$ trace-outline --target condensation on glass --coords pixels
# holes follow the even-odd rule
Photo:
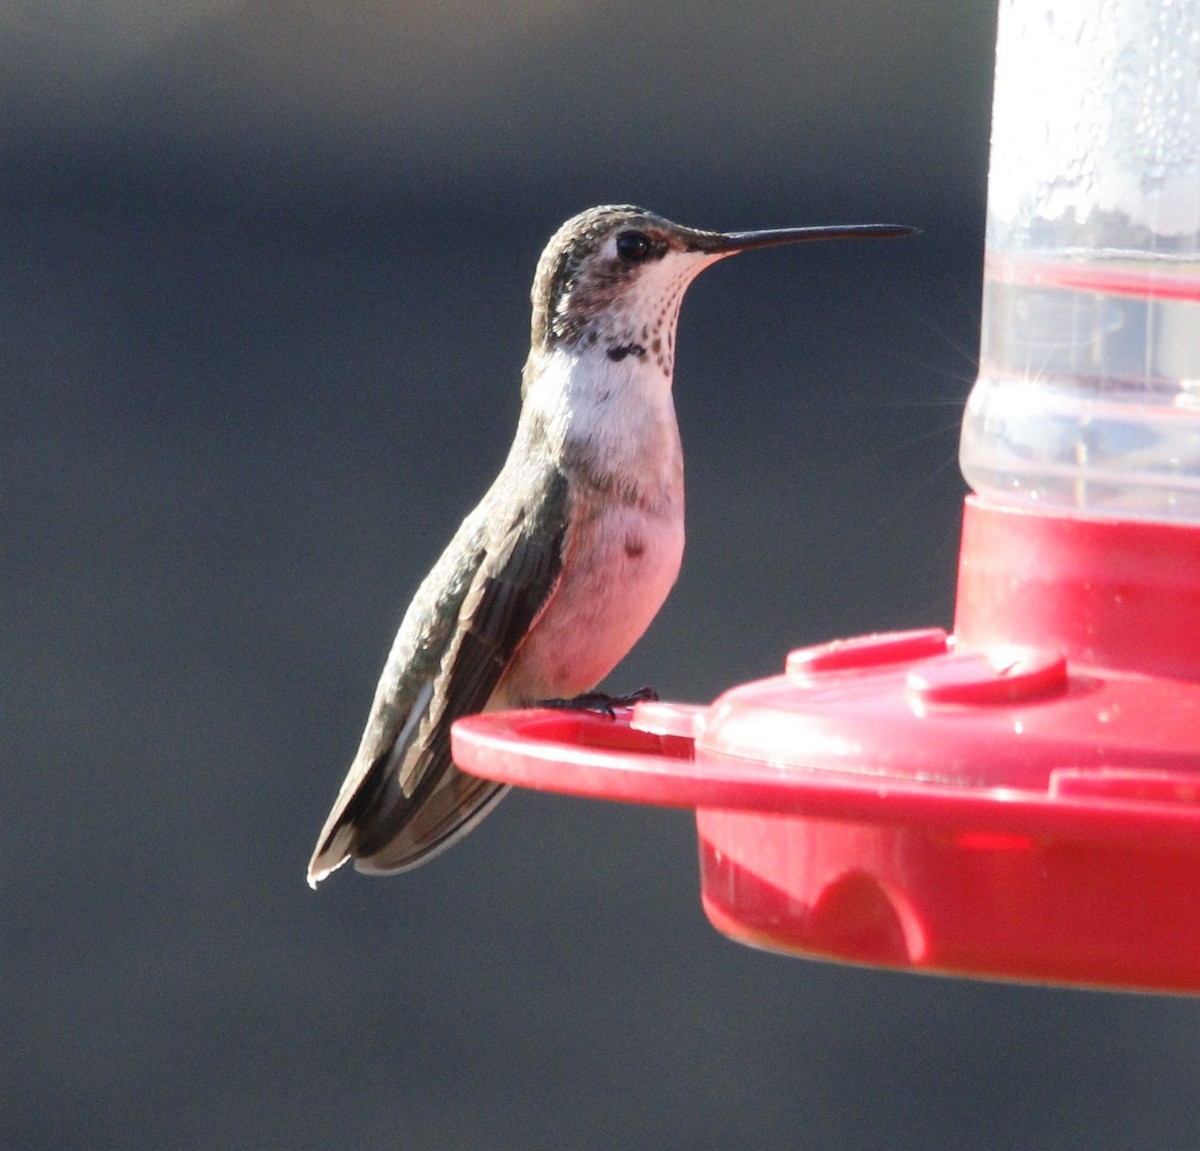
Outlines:
[[[974,489],[989,500],[1092,513],[1200,522],[1200,0],[1001,0],[990,165],[980,374],[967,404],[961,446],[962,470]]]

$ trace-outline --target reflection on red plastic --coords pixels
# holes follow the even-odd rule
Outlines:
[[[1091,769],[1057,769],[1051,773],[1049,788],[1051,794],[1057,797],[1088,797],[1099,799],[1145,801],[1160,803],[1200,804],[1200,775],[1195,772],[1178,772],[1099,767]]]
[[[858,671],[874,669],[897,663],[921,659],[946,652],[950,643],[947,634],[942,628],[929,628],[893,633],[880,633],[840,640],[791,652],[787,657],[786,670],[789,675],[807,677],[841,671]]]
[[[706,709],[701,706],[660,701],[636,703],[633,710],[631,725],[636,730],[666,736],[673,736],[689,740],[694,738],[703,721]]]
[[[1033,851],[1037,846],[1037,841],[1028,835],[976,830],[966,830],[954,834],[952,842],[959,848],[969,851]]]
[[[908,674],[906,682],[910,691],[926,704],[950,705],[954,704],[973,705],[1012,703],[1066,690],[1068,682],[1066,660],[1060,652],[1026,647],[1002,647],[980,652],[961,651],[943,659],[926,661]]]

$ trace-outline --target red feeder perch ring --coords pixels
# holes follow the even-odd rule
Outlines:
[[[703,907],[717,928],[740,941],[795,954],[943,973],[1180,992],[1200,989],[1200,676],[1200,529],[1160,524],[1091,520],[1000,509],[971,498],[967,507],[955,637],[937,629],[860,637],[791,653],[785,674],[733,689],[707,707],[645,704],[615,719],[543,710],[474,716],[457,723],[453,735],[454,758],[464,769],[496,780],[579,795],[697,809]]]

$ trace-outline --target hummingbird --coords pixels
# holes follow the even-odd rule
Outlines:
[[[522,404],[514,440],[497,479],[459,528],[411,601],[383,669],[357,753],[320,834],[307,873],[312,887],[349,859],[368,875],[402,872],[433,858],[469,832],[501,799],[508,787],[461,772],[451,761],[450,728],[458,718],[478,712],[546,705],[609,708],[653,693],[614,698],[593,692],[648,628],[677,578],[684,548],[684,462],[672,395],[676,327],[682,299],[691,281],[707,266],[741,251],[797,242],[903,236],[916,230],[899,225],[867,224],[724,233],[683,227],[637,206],[613,205],[592,208],[566,221],[551,238],[538,261],[532,289],[531,345],[522,376]]]

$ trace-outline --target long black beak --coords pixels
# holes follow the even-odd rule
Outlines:
[[[698,232],[688,245],[690,250],[723,255],[754,249],[791,243],[843,239],[864,239],[895,238],[916,234],[920,229],[903,225],[887,224],[855,224],[850,225],[816,226],[770,230],[724,233]]]

